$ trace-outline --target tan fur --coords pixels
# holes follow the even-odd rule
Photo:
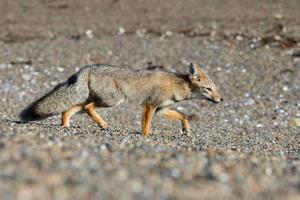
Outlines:
[[[104,128],[108,128],[108,125],[107,124],[100,115],[96,112],[95,107],[96,107],[94,102],[93,102],[91,103],[90,103],[86,105],[85,104],[85,109],[87,113],[100,127],[106,129]]]
[[[142,132],[144,136],[148,136],[150,132],[150,127],[152,119],[156,109],[156,107],[152,105],[146,104],[144,106],[144,110],[142,114]]]
[[[182,122],[183,131],[188,135],[190,134],[190,126],[188,121],[188,117],[184,114],[180,112],[174,110],[168,109],[164,109],[162,113],[163,116],[168,119],[173,120],[177,120]]]
[[[69,109],[69,110],[62,112],[62,126],[65,127],[69,127],[70,125],[70,118],[75,114],[81,110],[82,110],[82,106],[74,106]]]
[[[159,113],[163,116],[168,119],[181,121],[183,132],[190,133],[190,127],[188,118],[185,114],[169,109],[169,106],[176,102],[195,98],[212,100],[216,103],[223,101],[216,87],[209,77],[205,74],[197,64],[192,63],[189,67],[189,73],[185,75],[181,75],[160,71],[138,70],[132,70],[127,68],[113,67],[106,65],[95,65],[82,68],[78,73],[73,75],[65,82],[59,85],[46,95],[35,102],[21,113],[21,118],[25,120],[30,117],[37,119],[49,116],[59,112],[62,112],[62,126],[67,127],[69,126],[70,117],[80,110],[85,110],[90,117],[102,128],[108,128],[107,124],[99,114],[94,110],[98,107],[112,107],[125,102],[143,105],[144,109],[142,116],[142,129],[143,135],[148,136],[150,132],[151,121],[155,113]]]

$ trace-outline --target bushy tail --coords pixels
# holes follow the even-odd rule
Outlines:
[[[21,112],[20,117],[22,121],[33,121],[43,119],[56,114],[64,111],[68,109],[72,106],[80,104],[84,104],[87,100],[89,96],[89,88],[88,84],[89,72],[86,67],[84,68],[76,74],[72,76],[65,82],[58,85],[51,91],[39,99],[30,104],[30,105]]]

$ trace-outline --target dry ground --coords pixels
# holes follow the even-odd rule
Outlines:
[[[300,2],[296,0],[241,1],[237,0],[223,1],[198,0],[178,1],[173,0],[159,1],[110,0],[100,1],[17,0],[13,1],[5,0],[0,2],[0,191],[1,199],[291,199],[300,199],[300,127],[288,127],[288,119],[300,116]],[[102,131],[85,115],[77,115],[72,120],[72,128],[61,129],[59,115],[37,122],[24,124],[19,121],[18,114],[24,107],[86,64],[103,63],[128,66],[135,69],[146,68],[162,68],[172,71],[185,72],[190,61],[201,63],[219,87],[226,102],[214,106],[209,102],[195,100],[178,104],[176,108],[193,116],[192,129],[194,134],[190,138],[180,134],[180,124],[155,117],[153,125],[153,134],[148,138],[143,138],[140,133],[140,121],[141,107],[137,105],[126,105],[99,110],[111,127],[109,131]]]

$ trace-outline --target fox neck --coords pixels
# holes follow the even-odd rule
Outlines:
[[[183,74],[176,74],[176,76],[179,80],[179,81],[178,85],[181,85],[182,89],[185,92],[180,92],[180,94],[176,94],[175,92],[175,100],[178,101],[193,99],[205,99],[205,98],[201,92],[200,94],[198,87],[195,87],[191,82],[189,76],[191,75]]]
[[[189,78],[189,75],[177,74],[176,75],[176,84],[175,82],[177,89],[178,87],[177,92],[174,93],[174,100],[176,101],[180,101],[187,100],[191,98],[192,98],[192,89],[193,91],[192,85]]]

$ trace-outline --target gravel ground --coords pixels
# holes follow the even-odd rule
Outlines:
[[[22,0],[0,2],[1,19],[0,44],[0,199],[284,199],[291,200],[300,199],[300,128],[289,126],[289,120],[300,118],[300,17],[298,0],[230,1],[189,0],[185,1],[140,1],[129,0],[95,1]],[[188,64],[193,61],[200,63],[219,87],[225,101],[217,105],[204,101],[196,100],[179,103],[173,107],[192,116],[192,137],[181,135],[179,123],[167,121],[158,117],[154,119],[151,137],[143,138],[140,133],[141,107],[137,105],[126,105],[99,110],[111,127],[108,131],[102,130],[84,114],[74,116],[68,129],[59,127],[60,117],[56,116],[38,122],[20,123],[18,113],[31,102],[55,86],[86,64],[99,63],[109,63],[115,65],[125,65],[134,69],[149,68],[161,68],[172,71],[185,72]]]

